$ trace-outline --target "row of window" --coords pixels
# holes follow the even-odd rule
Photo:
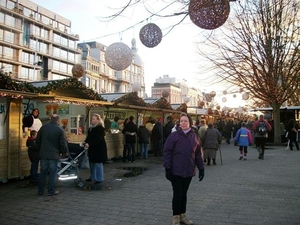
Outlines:
[[[0,0],[0,4],[1,6],[6,8],[12,10],[15,8],[16,8],[18,12],[23,14],[24,16],[29,17],[33,19],[38,20],[42,23],[46,25],[51,25],[61,31],[64,31],[69,27],[61,23],[56,20],[56,15],[54,16],[55,18],[53,19],[41,14],[29,8],[19,5],[16,3],[12,1],[8,0]],[[11,20],[10,24],[13,26],[14,26],[15,22]]]
[[[36,37],[46,39],[51,41],[53,38],[53,42],[58,44],[59,45],[75,50],[76,48],[76,42],[65,37],[63,37],[59,34],[54,33],[52,39],[48,30],[40,27],[33,24],[30,24],[26,22],[24,25],[23,31],[25,36],[32,35]],[[12,17],[12,16],[0,12],[0,23],[2,23],[8,26],[20,29],[22,29],[22,23],[20,19]],[[16,35],[12,32],[6,31],[6,34],[2,34],[0,37],[4,36],[6,41],[11,43],[15,43],[19,44],[18,41],[14,41],[14,35]],[[25,39],[27,38],[29,37],[25,37]],[[18,36],[17,33],[16,36]]]

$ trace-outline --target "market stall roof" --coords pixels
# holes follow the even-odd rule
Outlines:
[[[45,95],[39,93],[39,90],[27,82],[21,81],[16,80],[11,78],[9,74],[2,71],[0,71],[0,97],[8,97],[17,99],[26,97],[27,98],[36,98],[42,96],[44,97]]]
[[[151,104],[152,107],[154,108],[158,108],[168,110],[173,110],[173,109],[169,102],[163,97],[160,98],[156,101]]]
[[[0,90],[1,88],[0,96],[11,96],[17,98],[27,97],[28,98],[41,98],[49,102],[63,103],[65,104],[70,103],[86,105],[111,105],[113,104],[106,101],[98,95],[98,93],[91,89],[87,88],[84,84],[73,77],[65,79],[59,80],[36,81],[34,82],[18,81],[20,80],[13,79],[7,74],[0,72]]]
[[[130,92],[128,93],[117,93],[105,94],[101,97],[107,98],[105,99],[112,101],[115,106],[122,105],[131,105],[143,107],[150,107],[150,104],[146,103],[142,98],[137,95],[137,92]]]

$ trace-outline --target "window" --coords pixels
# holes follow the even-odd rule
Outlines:
[[[90,87],[90,78],[88,77],[86,77],[86,80],[85,85],[88,87]]]

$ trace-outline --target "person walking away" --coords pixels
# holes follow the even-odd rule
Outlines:
[[[203,143],[203,140],[204,134],[208,127],[206,123],[206,120],[205,119],[201,119],[200,122],[200,126],[198,130],[198,135],[200,139],[201,143]],[[201,148],[202,156],[204,156],[203,147],[203,145]],[[204,158],[204,162],[206,162],[206,158]]]
[[[132,162],[131,163],[135,162],[135,154],[136,156],[135,149],[136,141],[137,127],[135,123],[133,122],[134,118],[135,117],[131,116],[129,117],[129,121],[125,126],[125,127],[123,131],[126,136],[125,135],[126,146],[128,153],[128,162]]]
[[[288,132],[287,136],[289,140],[289,146],[290,150],[293,150],[293,143],[295,143],[296,149],[299,150],[298,140],[297,142],[296,138],[297,140],[298,129],[297,125],[294,119],[290,119],[287,124],[286,129],[287,133]]]
[[[171,133],[166,141],[163,151],[163,165],[165,169],[166,173],[166,178],[171,182],[173,190],[172,206],[173,216],[173,225],[179,225],[182,223],[189,225],[193,224],[193,222],[187,218],[186,213],[187,197],[187,193],[193,176],[195,176],[195,170],[197,166],[199,173],[199,182],[204,178],[204,163],[201,154],[201,144],[200,140],[198,136],[191,128],[192,120],[190,116],[186,113],[182,113],[179,119],[180,121],[176,131]]]
[[[123,123],[123,127],[122,131],[123,135],[123,154],[122,161],[125,162],[126,162],[126,161],[128,157],[127,150],[126,141],[125,126],[129,121],[129,118],[126,118]]]
[[[26,142],[26,146],[28,147],[28,155],[31,163],[30,174],[30,183],[36,185],[38,184],[38,169],[40,158],[39,154],[39,150],[36,145],[36,143],[37,131],[33,130],[30,131],[30,135],[28,138]]]
[[[48,195],[51,196],[59,194],[59,191],[56,190],[56,183],[58,163],[61,155],[67,154],[67,142],[65,133],[63,129],[59,125],[59,117],[57,114],[53,114],[50,123],[43,125],[39,131],[36,140],[36,144],[38,149],[40,153],[40,159],[41,169],[40,176],[38,184],[38,194],[43,195],[45,190],[47,174],[49,173],[48,190]]]
[[[216,165],[216,152],[218,149],[221,143],[222,139],[222,137],[220,133],[217,129],[212,126],[214,125],[210,123],[209,125],[208,123],[208,127],[204,134],[203,140],[204,158],[208,159],[207,160],[207,165],[209,166],[210,164],[211,158],[213,162],[213,165]]]
[[[234,143],[238,143],[237,144],[239,147],[240,155],[239,160],[247,160],[247,150],[248,146],[252,144],[252,136],[250,130],[249,131],[246,127],[246,123],[244,122],[242,122],[241,127],[237,132],[235,137],[234,138]]]
[[[153,146],[154,156],[160,156],[162,155],[163,137],[163,131],[162,118],[158,118],[158,119],[153,128],[152,133],[152,138]]]
[[[268,131],[271,131],[272,127],[271,126],[268,122],[269,121],[265,120],[263,115],[260,115],[260,117],[253,125],[252,129],[255,133],[254,135],[255,139],[255,143],[257,150],[259,153],[258,159],[264,159],[265,148],[266,138],[267,140]]]
[[[142,158],[147,159],[148,157],[148,149],[150,134],[149,130],[143,125],[140,125],[137,131],[138,140],[140,147],[140,156],[141,160]]]
[[[229,144],[230,144],[230,141],[232,136],[234,124],[233,124],[232,120],[228,120],[225,126],[226,139],[226,143]]]
[[[99,114],[94,114],[92,117],[91,121],[91,125],[88,131],[87,137],[83,143],[83,147],[88,148],[88,153],[90,168],[90,177],[85,181],[90,182],[94,182],[94,184],[99,184],[103,182],[104,178],[104,170],[103,163],[107,161],[107,147],[105,139],[105,129],[103,126],[104,122]]]
[[[167,122],[163,128],[163,134],[164,140],[163,138],[163,142],[164,144],[166,140],[172,131],[172,129],[174,126],[173,120],[171,116],[167,116]]]

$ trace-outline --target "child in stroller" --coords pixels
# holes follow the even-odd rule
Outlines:
[[[81,180],[78,176],[78,172],[79,162],[82,158],[86,154],[87,148],[82,147],[78,144],[72,143],[68,143],[68,149],[69,153],[67,158],[60,159],[60,161],[58,167],[58,171],[57,175],[59,180],[76,180],[80,182]]]

